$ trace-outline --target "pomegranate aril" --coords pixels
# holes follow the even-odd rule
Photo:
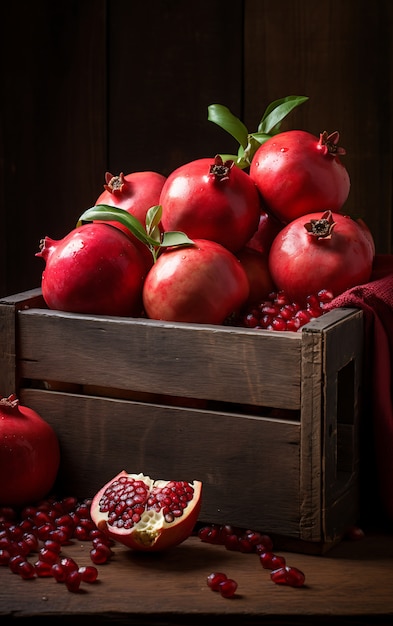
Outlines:
[[[219,586],[222,582],[227,580],[227,577],[225,573],[221,572],[213,572],[207,576],[207,584],[212,590],[217,591],[219,590]]]
[[[60,561],[60,563],[67,573],[78,570],[78,565],[75,561],[75,560],[70,557],[63,557]]]
[[[19,564],[26,561],[25,557],[19,554],[15,555],[13,555],[9,560],[8,565],[11,571],[16,574],[18,571]]]
[[[58,582],[65,582],[65,581],[67,577],[68,573],[65,567],[60,563],[56,563],[51,566],[51,574],[55,579]]]
[[[219,591],[222,596],[226,598],[228,598],[233,597],[237,589],[238,585],[236,581],[232,579],[228,579],[224,581],[222,581],[219,585]]]
[[[284,566],[272,571],[271,574],[271,578],[274,583],[286,585],[294,587],[300,587],[304,585],[305,580],[305,576],[302,571],[295,567],[288,566]]]
[[[26,580],[35,578],[37,574],[35,568],[33,564],[26,560],[23,560],[19,562],[15,573],[19,574],[22,578]]]
[[[96,581],[98,576],[98,569],[93,566],[83,566],[78,569],[78,571],[81,576],[81,580],[85,582],[92,583]]]
[[[56,552],[45,547],[42,547],[39,552],[39,556],[40,560],[44,561],[50,564],[54,563],[58,560],[59,556],[59,552]]]
[[[107,545],[103,544],[97,544],[90,552],[90,558],[94,564],[103,564],[109,561],[113,553]]]
[[[52,576],[52,563],[40,559],[34,563],[34,565],[36,572],[37,576],[42,577],[47,577]]]
[[[275,554],[269,551],[270,552],[263,552],[259,554],[260,562],[263,568],[272,570],[280,568],[285,566],[286,562],[284,557]]]
[[[78,570],[74,570],[69,573],[68,574],[64,582],[69,592],[75,592],[79,591],[81,582],[82,582],[82,577]]]
[[[3,565],[8,565],[11,556],[8,550],[4,549],[0,549],[0,566]]]

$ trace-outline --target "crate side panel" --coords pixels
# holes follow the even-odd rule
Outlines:
[[[302,371],[301,400],[301,460],[300,465],[301,519],[301,538],[307,541],[314,541],[321,537],[321,465],[322,461],[321,454],[321,429],[323,380],[322,375],[322,332],[309,332],[303,329],[302,336]]]
[[[300,406],[300,336],[295,333],[268,333],[223,327],[166,323],[149,320],[132,320],[124,318],[102,318],[36,310],[30,310],[18,314],[20,352],[19,363],[21,377],[39,379],[49,378],[60,381],[181,396],[247,404],[262,405],[297,410]]]
[[[325,331],[325,342],[324,361],[325,379],[324,396],[325,408],[323,438],[324,461],[323,501],[322,499],[324,531],[326,537],[333,537],[345,527],[353,524],[357,519],[359,511],[359,426],[361,411],[362,361],[363,351],[363,313],[359,311],[349,319],[337,323],[334,327]]]
[[[83,497],[91,496],[107,481],[123,469],[132,473],[141,471],[157,478],[198,479],[204,482],[203,502],[200,520],[213,523],[229,523],[295,537],[299,535],[299,423],[172,407],[27,389],[20,392],[23,402],[34,408],[54,427],[60,440],[62,459],[59,481],[62,491]]]
[[[16,311],[20,309],[27,309],[32,306],[38,306],[42,303],[41,291],[37,289],[7,297],[1,298],[0,303],[0,395],[7,397],[11,394],[17,392],[17,368],[16,364],[17,354],[16,340],[17,342],[16,319]]]

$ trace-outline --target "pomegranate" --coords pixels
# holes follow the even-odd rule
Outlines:
[[[268,253],[263,253],[249,247],[245,247],[236,254],[246,272],[249,282],[249,295],[245,305],[259,302],[267,297],[275,288],[269,269],[268,257]]]
[[[127,211],[135,217],[143,224],[145,223],[146,215],[149,208],[159,204],[161,190],[166,180],[165,176],[157,172],[151,171],[141,171],[127,174],[121,173],[117,176],[113,176],[108,171],[105,176],[105,181],[104,190],[98,197],[95,203],[97,205],[103,204],[120,208]],[[115,224],[121,228],[121,224]]]
[[[161,224],[164,231],[181,230],[193,239],[207,239],[217,242],[233,252],[240,250],[257,230],[261,208],[260,197],[254,182],[247,173],[236,166],[232,160],[224,161],[218,154],[214,159],[204,158],[187,163],[173,171],[166,180],[160,195],[160,204],[162,208]]]
[[[50,425],[39,414],[29,407],[20,405],[18,398],[13,394],[6,398],[0,396],[0,505],[5,506],[18,507],[30,502],[35,502],[47,496],[54,484],[56,479],[60,461],[60,449],[56,433]]]
[[[42,275],[42,293],[47,306],[51,309],[73,312],[122,316],[140,316],[142,308],[142,289],[147,270],[144,259],[129,237],[113,226],[99,222],[83,224],[71,231],[61,240],[56,241],[46,236],[42,241],[40,251],[35,255],[45,260],[45,269]]]
[[[265,254],[269,252],[272,243],[276,235],[279,233],[283,226],[283,224],[279,221],[270,213],[262,209],[260,214],[258,227],[256,231],[249,241],[246,243],[246,247]]]
[[[295,219],[282,229],[273,241],[269,254],[269,267],[274,282],[279,290],[283,290],[290,299],[297,302],[303,302],[309,294],[316,294],[323,289],[328,290],[335,297],[349,288],[369,281],[371,274],[374,255],[369,233],[353,219],[340,213],[324,212],[326,213],[312,213]]]
[[[196,239],[192,246],[169,249],[161,253],[146,277],[143,289],[143,300],[145,312],[148,318],[171,321],[213,324],[221,324],[228,315],[240,308],[249,295],[249,282],[245,271],[237,257],[227,249],[218,243],[208,240]]]
[[[154,480],[143,474],[130,474],[123,470],[99,490],[92,500],[91,509],[91,517],[99,529],[113,539],[135,550],[142,551],[161,551],[176,546],[190,536],[198,519],[201,505],[202,483],[196,480],[191,483],[183,481]]]
[[[339,133],[335,132],[330,135],[326,132],[321,133],[319,138],[303,130],[291,130],[275,135],[259,147],[254,156],[250,166],[250,175],[260,192],[266,208],[285,224],[301,216],[313,212],[330,210],[334,212],[340,212],[349,195],[350,187],[350,179],[347,170],[340,160],[340,156],[345,154],[345,150],[338,146]]]

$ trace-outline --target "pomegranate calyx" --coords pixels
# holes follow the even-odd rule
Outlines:
[[[6,398],[4,397],[0,397],[0,403],[1,407],[14,409],[14,408],[18,407],[19,403],[19,399],[17,398],[15,394],[12,394]]]
[[[229,179],[229,175],[230,171],[234,164],[233,160],[229,159],[224,162],[220,155],[215,155],[214,163],[210,166],[209,173],[214,179],[220,182],[224,181]]]
[[[332,157],[339,155],[346,155],[346,150],[338,145],[339,139],[339,132],[335,131],[329,134],[326,130],[320,134],[319,142],[319,146],[322,151],[323,155],[329,155]]]
[[[105,176],[105,180],[104,189],[109,192],[117,195],[122,193],[125,183],[125,179],[123,171],[117,176],[112,175],[110,172],[106,172]]]
[[[326,240],[331,239],[335,224],[332,213],[330,209],[322,214],[321,218],[317,219],[312,219],[308,222],[303,225],[309,234],[317,239],[322,239]]]

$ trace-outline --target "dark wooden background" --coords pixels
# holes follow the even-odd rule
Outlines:
[[[62,238],[73,228],[80,213],[93,204],[102,189],[106,169],[114,173],[151,169],[167,175],[174,168],[192,159],[236,149],[235,140],[207,120],[207,106],[215,102],[227,105],[250,129],[255,131],[264,109],[273,100],[290,94],[307,95],[310,100],[289,117],[287,125],[314,132],[339,130],[348,154],[344,158],[353,183],[345,212],[364,218],[372,230],[379,253],[392,253],[393,86],[392,69],[393,3],[389,0],[252,0],[199,0],[193,3],[180,0],[151,0],[147,3],[128,0],[25,0],[7,4],[1,15],[1,94],[0,296],[39,286],[44,261],[35,257],[41,237]]]

